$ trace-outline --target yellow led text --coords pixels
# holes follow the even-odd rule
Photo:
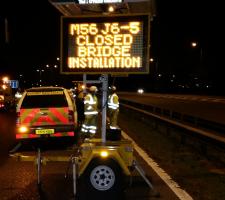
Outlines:
[[[142,67],[142,50],[136,51],[135,55],[132,49],[135,42],[136,46],[139,41],[135,39],[140,33],[142,27],[140,22],[132,22],[124,23],[114,22],[112,23],[90,23],[70,24],[69,29],[69,33],[73,38],[75,47],[74,51],[74,55],[68,57],[68,67],[71,69],[77,68],[82,69],[89,69],[93,68],[97,69],[108,68],[118,68],[116,69],[125,68],[130,69],[134,68],[138,68]]]

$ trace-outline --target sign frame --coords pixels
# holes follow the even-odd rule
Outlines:
[[[129,74],[147,74],[149,73],[149,69],[150,61],[149,63],[150,41],[150,14],[142,13],[138,13],[140,14],[126,14],[106,15],[108,16],[100,15],[94,15],[84,16],[82,15],[69,17],[67,16],[62,16],[61,19],[61,23],[60,27],[61,31],[60,38],[60,73],[69,75],[74,74]],[[143,64],[142,69],[138,71],[127,71],[129,70],[121,71],[113,71],[113,68],[111,71],[107,70],[99,71],[91,71],[86,70],[78,71],[73,71],[63,70],[66,68],[68,55],[68,25],[71,23],[88,23],[95,22],[94,19],[98,19],[98,22],[102,23],[109,22],[118,22],[115,20],[119,20],[119,22],[128,22],[130,21],[126,19],[141,20],[143,21],[143,53],[142,53],[144,57],[142,62]]]

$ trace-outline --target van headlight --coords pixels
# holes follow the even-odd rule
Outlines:
[[[28,131],[28,128],[25,126],[21,126],[19,129],[20,134],[21,133],[24,133]]]

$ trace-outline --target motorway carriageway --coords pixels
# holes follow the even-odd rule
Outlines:
[[[0,172],[0,199],[9,200],[20,199],[18,200],[33,199],[71,199],[72,191],[72,184],[71,175],[69,179],[64,179],[64,174],[67,167],[67,163],[49,163],[43,167],[43,190],[38,190],[36,183],[36,176],[34,163],[30,162],[19,162],[8,157],[6,149],[11,145],[12,136],[12,130],[8,129],[12,126],[12,118],[4,118],[4,116],[0,115],[1,128],[0,129],[0,139],[1,151],[6,153],[1,153]],[[152,199],[175,200],[179,199],[186,200],[192,199],[186,192],[179,188],[179,186],[161,169],[157,165],[136,143],[135,148],[138,161],[142,167],[146,172],[147,176],[151,178],[154,188],[160,193],[160,197],[154,197],[154,195],[142,178],[136,173],[134,175],[133,185],[127,188],[120,198],[123,199]],[[124,131],[123,133],[123,137],[129,137]],[[57,151],[50,153],[56,154]],[[84,188],[80,188],[81,192]],[[79,198],[82,199],[82,194]],[[48,155],[48,152],[44,153]]]

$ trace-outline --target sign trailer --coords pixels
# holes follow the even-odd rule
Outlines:
[[[101,127],[102,138],[90,138],[82,143],[76,151],[72,148],[70,156],[48,156],[42,157],[40,148],[39,146],[37,156],[29,156],[18,154],[10,154],[18,160],[29,161],[36,161],[37,167],[37,183],[41,187],[41,169],[42,163],[53,161],[69,162],[72,166],[73,186],[73,195],[76,196],[77,192],[77,178],[84,176],[85,184],[88,188],[88,191],[94,191],[98,194],[102,194],[110,196],[112,194],[120,194],[123,188],[123,179],[127,177],[132,177],[132,169],[136,169],[157,197],[158,195],[151,183],[147,178],[143,170],[137,162],[133,154],[133,146],[130,140],[112,137],[106,135],[106,114],[108,79],[108,74],[135,74],[148,73],[149,61],[149,40],[150,26],[149,15],[113,15],[108,16],[76,17],[63,17],[61,21],[61,73],[66,74],[83,74],[84,81],[86,81],[86,74],[102,74],[99,80],[94,82],[102,83],[102,129]],[[111,134],[117,133],[119,137],[122,131],[118,129]],[[16,152],[19,146],[14,148],[11,152]],[[99,177],[99,169],[102,173]]]

